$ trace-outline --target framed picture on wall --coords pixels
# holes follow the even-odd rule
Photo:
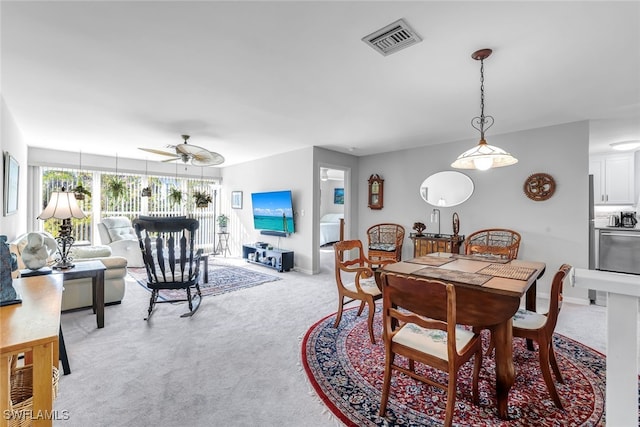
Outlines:
[[[4,152],[4,215],[6,216],[16,213],[18,208],[18,196],[19,174],[19,165],[16,159],[7,152]]]
[[[232,191],[231,196],[231,207],[234,209],[242,209],[242,191]]]
[[[334,204],[338,204],[343,205],[344,203],[344,188],[335,188],[334,191]]]

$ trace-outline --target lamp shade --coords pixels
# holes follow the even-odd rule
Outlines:
[[[515,164],[519,161],[510,154],[502,149],[488,144],[483,138],[478,145],[462,153],[451,165],[451,167],[461,169],[470,169],[487,170],[493,168],[508,166]]]
[[[77,204],[74,193],[62,191],[60,192],[53,192],[48,204],[38,218],[44,220],[52,218],[63,219],[75,218],[80,219],[86,216]]]

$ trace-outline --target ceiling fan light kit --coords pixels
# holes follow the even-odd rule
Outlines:
[[[484,59],[488,58],[492,53],[492,49],[482,49],[471,54],[472,58],[481,62],[481,114],[471,120],[471,125],[480,132],[480,140],[478,145],[462,153],[450,166],[459,169],[468,169],[487,170],[493,168],[508,166],[515,164],[519,161],[509,153],[498,147],[487,144],[484,134],[494,123],[494,117],[484,115]]]
[[[188,144],[189,135],[182,135],[184,142],[181,144],[173,146],[167,146],[175,148],[175,153],[159,150],[147,148],[138,148],[142,150],[153,153],[173,157],[163,161],[168,162],[180,160],[185,164],[190,162],[193,166],[216,166],[222,164],[225,160],[223,156],[218,153],[210,151],[204,148],[197,146]]]

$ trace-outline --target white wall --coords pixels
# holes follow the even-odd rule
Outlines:
[[[538,293],[548,293],[552,276],[562,263],[569,263],[577,267],[588,268],[588,121],[568,124],[494,136],[488,135],[487,141],[512,153],[519,161],[515,166],[485,171],[462,171],[473,180],[475,187],[474,195],[466,202],[453,208],[441,208],[441,233],[452,234],[452,214],[458,212],[460,219],[460,234],[467,234],[477,229],[498,227],[514,229],[522,234],[519,258],[545,262],[548,270],[538,284]],[[427,232],[433,232],[437,226],[428,222],[433,207],[425,203],[419,195],[419,186],[425,178],[436,172],[453,169],[449,166],[460,153],[477,144],[477,140],[463,141],[382,154],[360,158],[359,182],[364,184],[371,174],[378,173],[384,180],[384,207],[381,211],[367,209],[366,184],[360,186],[358,202],[361,207],[359,238],[366,241],[366,229],[373,224],[383,222],[395,222],[404,226],[408,235],[414,222],[420,221],[428,225]],[[556,193],[548,201],[534,202],[523,193],[523,185],[527,177],[538,172],[548,173],[556,180]],[[575,289],[565,289],[565,297],[588,303],[587,291]],[[406,238],[402,257],[406,259],[413,256],[412,241]]]
[[[336,188],[340,188],[344,189],[344,180],[329,180],[325,181],[320,181],[320,219],[324,215],[330,213],[344,213],[344,205],[336,204],[334,202],[334,192]]]
[[[2,211],[0,218],[0,235],[7,235],[9,242],[27,231],[26,211],[27,207],[27,171],[27,148],[24,142],[20,131],[11,113],[7,107],[4,98],[0,96],[1,126],[0,149],[3,153],[8,152],[16,159],[20,166],[19,177],[18,211],[12,215],[4,216],[4,185],[0,185],[0,203],[2,203]],[[2,181],[4,184],[4,162],[2,169]]]
[[[224,168],[222,174],[223,176],[220,211],[228,214],[230,218],[229,229],[230,236],[229,245],[233,256],[242,255],[242,244],[248,244],[260,241],[269,243],[275,247],[294,251],[294,265],[297,270],[311,273],[312,267],[313,203],[313,149],[307,148],[295,151]],[[262,235],[253,228],[251,193],[291,189],[293,201],[295,232],[288,237],[279,237]],[[231,209],[230,200],[232,191],[243,191],[243,209]]]

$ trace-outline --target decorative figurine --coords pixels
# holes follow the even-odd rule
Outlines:
[[[27,244],[23,250],[21,256],[26,267],[32,270],[37,270],[47,265],[49,258],[57,249],[57,242],[52,238],[36,232],[32,232],[27,235]]]
[[[426,225],[423,223],[419,222],[415,222],[413,225],[413,229],[417,232],[416,236],[422,236],[422,232],[426,229]]]

